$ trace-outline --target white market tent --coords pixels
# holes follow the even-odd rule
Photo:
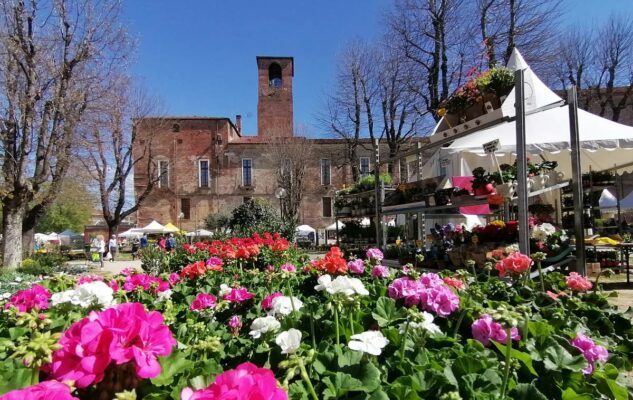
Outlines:
[[[298,225],[295,230],[296,234],[300,235],[301,236],[306,236],[312,233],[316,234],[316,230],[310,226],[308,225]]]
[[[165,227],[156,221],[154,219],[151,223],[140,229],[144,233],[150,234],[161,233],[167,233],[167,231]]]
[[[143,232],[141,228],[132,228],[128,230],[119,234],[118,233],[118,237],[133,239],[135,238],[139,238],[143,236]]]
[[[205,229],[196,229],[195,231],[189,232],[184,235],[187,237],[212,237],[214,233],[210,231]]]
[[[507,66],[513,70],[524,69],[526,97],[525,101],[526,115],[526,135],[527,153],[532,155],[532,161],[540,161],[539,157],[559,163],[558,171],[564,172],[566,179],[571,177],[569,107],[536,76],[516,48]],[[470,176],[473,168],[481,166],[489,170],[494,169],[493,159],[483,151],[482,144],[498,139],[500,143],[497,155],[500,163],[512,164],[515,158],[516,144],[516,122],[507,118],[491,126],[455,140],[449,147],[440,149],[426,164],[424,168],[425,176],[437,176],[440,168],[440,159],[450,160],[448,175],[457,176]],[[579,135],[581,143],[582,171],[611,169],[617,166],[626,166],[625,170],[633,170],[633,165],[629,165],[633,159],[633,127],[622,125],[579,109],[578,114]],[[515,95],[513,89],[501,106],[504,116],[511,117],[515,115],[514,103]]]
[[[332,231],[337,230],[337,223],[338,225],[338,230],[342,229],[345,225],[343,222],[339,221],[338,221],[334,223],[333,223],[325,228],[326,231]]]
[[[34,238],[35,242],[41,242],[39,243],[59,240],[59,237],[57,233],[53,232],[52,232],[48,234],[40,233],[35,233]]]

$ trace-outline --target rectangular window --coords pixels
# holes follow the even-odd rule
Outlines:
[[[242,159],[242,186],[252,186],[252,160],[250,159]]]
[[[360,157],[360,173],[363,177],[364,176],[368,175],[370,172],[370,161],[369,157]]]
[[[181,207],[182,219],[187,220],[191,219],[190,218],[190,199],[188,198],[181,198]]]
[[[209,187],[210,174],[209,173],[209,160],[199,160],[199,187],[205,187],[203,188]]]
[[[332,198],[330,197],[323,197],[322,200],[322,213],[323,217],[332,217]]]
[[[321,184],[325,186],[327,186],[331,185],[331,160],[329,159],[321,159]]]
[[[158,161],[158,187],[161,188],[168,188],[169,186],[169,162],[167,161]]]

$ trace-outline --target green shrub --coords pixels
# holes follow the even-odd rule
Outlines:
[[[46,268],[52,271],[60,269],[68,259],[67,257],[59,253],[53,252],[47,253],[38,253],[34,254],[32,258],[40,264],[42,268]]]
[[[52,268],[48,266],[43,266],[39,261],[32,259],[28,258],[23,260],[21,266],[17,270],[18,272],[26,274],[35,275],[48,275],[52,273]]]

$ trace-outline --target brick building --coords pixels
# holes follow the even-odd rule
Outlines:
[[[307,139],[293,137],[293,92],[294,63],[292,57],[257,57],[258,77],[258,131],[256,136],[245,136],[241,130],[241,117],[237,115],[234,121],[226,117],[169,117],[160,119],[160,127],[151,129],[154,120],[148,119],[140,126],[138,134],[141,141],[150,140],[159,178],[157,186],[137,214],[137,225],[142,226],[154,219],[164,224],[170,222],[178,224],[185,230],[192,230],[203,226],[205,217],[213,213],[228,213],[244,201],[254,198],[268,199],[274,204],[278,204],[274,194],[279,185],[277,181],[277,164],[271,158],[271,146]],[[308,139],[311,150],[305,160],[306,165],[304,193],[298,215],[300,224],[306,224],[321,230],[334,222],[333,199],[336,190],[352,183],[351,167],[344,165],[346,146],[342,139]],[[358,151],[361,172],[368,173],[374,166],[370,141],[364,140]],[[139,194],[147,183],[147,175],[137,171],[135,175],[135,192]],[[381,145],[381,153],[387,154],[386,145]]]

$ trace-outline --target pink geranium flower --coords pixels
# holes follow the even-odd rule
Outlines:
[[[215,295],[203,293],[199,293],[190,305],[190,310],[195,311],[200,311],[206,309],[211,309],[215,308],[217,303],[217,299]]]
[[[72,396],[69,386],[53,380],[49,380],[24,388],[11,391],[1,396],[0,395],[0,400],[78,400],[78,398]]]
[[[275,298],[284,296],[283,295],[283,293],[279,292],[274,292],[263,299],[261,303],[261,308],[264,310],[271,310],[272,308],[272,303]]]
[[[51,374],[55,379],[75,381],[76,387],[82,388],[101,381],[104,376],[104,372],[113,361],[118,365],[133,361],[137,376],[141,378],[151,378],[160,374],[160,365],[156,357],[169,355],[176,343],[170,330],[163,322],[163,316],[157,311],[147,312],[141,303],[126,303],[100,312],[93,312],[87,317],[71,325],[59,341],[62,348],[54,352],[50,368]]]
[[[584,291],[592,289],[592,283],[586,278],[579,274],[575,272],[571,272],[566,278],[566,284],[568,288],[574,291]]]
[[[388,267],[381,265],[377,265],[372,268],[371,274],[373,278],[386,278],[390,276],[391,274]]]
[[[237,288],[232,288],[231,291],[223,296],[223,299],[235,303],[240,303],[248,300],[253,298],[255,294],[249,292],[246,288],[241,287]]]
[[[44,310],[48,309],[49,305],[47,301],[51,298],[51,294],[48,289],[38,284],[34,284],[30,288],[18,291],[11,297],[9,302],[3,307],[6,309],[13,307],[17,308],[21,312],[28,312],[33,309]]]
[[[499,323],[494,321],[491,316],[487,314],[483,314],[480,318],[473,323],[471,327],[473,337],[477,340],[481,342],[484,346],[488,346],[490,339],[506,345],[507,339],[507,334],[505,329]],[[520,340],[520,336],[516,327],[511,327],[511,339],[515,341]]]
[[[464,289],[465,285],[463,281],[457,278],[451,277],[443,277],[443,282],[447,285],[456,289]]]
[[[296,272],[296,268],[293,264],[289,263],[284,263],[286,264],[281,265],[280,269],[284,272],[291,273]]]
[[[384,256],[381,250],[376,248],[369,248],[366,253],[366,257],[371,260],[372,259],[378,262],[382,261],[384,257]]]
[[[513,276],[517,276],[529,271],[533,263],[532,259],[525,255],[519,252],[515,252],[503,259],[497,263],[495,268],[498,270],[501,277],[505,277],[507,275]]]
[[[606,348],[600,345],[596,345],[592,339],[580,333],[578,333],[576,337],[570,341],[571,344],[582,352],[582,354],[587,361],[589,365],[582,370],[586,374],[592,374],[595,361],[606,362],[609,356],[609,354]]]
[[[251,363],[247,362],[239,365],[235,370],[230,370],[218,375],[213,383],[205,389],[195,391],[190,388],[186,388],[181,391],[181,400],[210,400],[214,399],[241,400],[257,399],[258,400],[287,400],[288,396],[286,392],[278,386],[277,382],[273,373],[270,369],[260,368]]]
[[[402,299],[407,307],[418,306],[422,309],[442,317],[446,317],[458,309],[460,302],[459,297],[444,282],[436,273],[426,273],[421,276],[419,280],[415,280],[408,277],[403,277],[396,279],[389,285],[388,290],[389,296],[397,300]]]
[[[231,329],[232,333],[235,335],[237,335],[242,326],[242,321],[240,316],[238,315],[234,315],[228,320],[228,325]]]
[[[179,282],[181,278],[180,278],[179,274],[174,272],[169,275],[168,280],[171,285],[174,285]]]
[[[356,259],[348,262],[348,268],[350,272],[356,274],[360,274],[364,273],[365,269],[364,261],[360,259]]]

